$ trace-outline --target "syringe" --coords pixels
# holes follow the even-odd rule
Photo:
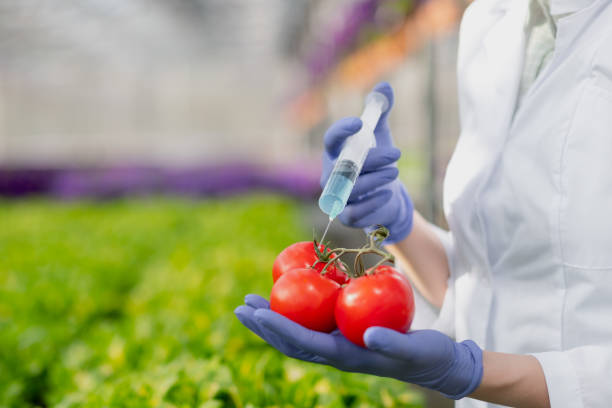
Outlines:
[[[318,202],[320,209],[329,216],[329,222],[321,240],[322,242],[332,221],[344,210],[356,180],[360,172],[369,150],[376,145],[374,130],[382,113],[388,109],[389,102],[386,96],[379,92],[371,92],[366,98],[365,107],[361,116],[362,126],[358,132],[348,138],[336,162]]]

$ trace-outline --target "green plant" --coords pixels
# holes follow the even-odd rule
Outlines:
[[[420,395],[397,381],[342,372],[286,358],[245,329],[233,316],[233,308],[242,303],[245,292],[268,294],[272,283],[270,273],[275,256],[285,247],[310,235],[301,223],[300,205],[288,199],[266,196],[252,196],[224,200],[196,201],[163,198],[116,201],[104,203],[32,200],[0,202],[0,406],[113,407],[326,407],[421,406]]]

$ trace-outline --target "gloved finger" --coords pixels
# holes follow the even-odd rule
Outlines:
[[[245,297],[245,304],[252,307],[256,309],[262,308],[267,309],[269,309],[269,302],[264,298],[258,295],[254,294],[247,294]]]
[[[254,314],[258,324],[282,338],[283,340],[304,351],[321,357],[327,360],[333,360],[337,355],[338,351],[333,337],[329,334],[310,330],[290,320],[279,314],[269,310],[259,309]]]
[[[452,347],[453,341],[442,333],[434,330],[419,330],[406,333],[401,333],[387,328],[379,327],[371,327],[366,330],[363,338],[366,345],[369,349],[374,350],[391,358],[400,359],[410,362],[421,362],[426,361],[430,364],[434,363],[442,358],[447,358],[452,352],[448,349]]]
[[[376,224],[389,225],[392,220],[396,217],[397,212],[392,205],[389,209],[389,204],[393,204],[391,200],[393,192],[388,189],[382,189],[373,193],[367,197],[357,202],[351,203],[345,207],[344,211],[339,215],[339,219],[343,224],[358,228],[362,228]]]
[[[359,228],[365,228],[377,225],[390,226],[398,219],[400,208],[387,200],[387,202],[381,205],[373,211],[359,218],[353,224],[354,227]],[[359,210],[357,207],[355,211]]]
[[[380,207],[388,203],[393,193],[390,188],[380,188],[382,189],[375,190],[366,195],[360,196],[353,200],[349,199],[345,208],[341,214],[347,222],[353,222],[376,210]]]
[[[256,309],[248,306],[238,306],[234,311],[235,316],[237,317],[240,322],[259,337],[265,341],[267,341],[262,331],[258,325],[253,315]]]
[[[255,310],[269,310],[267,309],[257,309],[247,306],[240,306],[233,311],[241,323],[270,345],[278,350],[287,356],[305,361],[315,362],[322,364],[327,364],[327,361],[321,357],[313,355],[300,349],[289,343],[275,333],[268,330],[260,325],[254,316]]]
[[[394,163],[399,159],[401,155],[401,151],[394,147],[375,147],[370,150],[363,165],[361,173],[362,174],[373,172],[378,170],[383,167],[387,166]]]
[[[357,179],[347,202],[354,202],[359,201],[359,197],[370,194],[395,180],[399,174],[399,170],[395,167],[383,167],[377,171],[360,175]]]
[[[260,326],[282,338],[286,344],[291,344],[292,348],[299,350],[305,355],[311,356],[311,361],[333,366],[344,371],[368,373],[379,375],[385,375],[384,368],[396,364],[386,356],[353,344],[337,331],[328,334],[310,330],[278,314],[268,310],[259,309],[254,314]]]
[[[324,144],[326,152],[333,158],[336,158],[340,152],[343,144],[348,137],[354,134],[361,129],[362,123],[360,118],[354,117],[348,117],[339,120],[332,125],[327,131],[324,136]]]

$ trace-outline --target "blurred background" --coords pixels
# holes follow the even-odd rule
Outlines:
[[[455,77],[458,25],[467,0],[68,0],[60,1],[0,1],[0,406],[423,406],[430,397],[394,381],[341,374],[284,359],[236,323],[231,312],[247,292],[268,293],[271,285],[269,273],[275,254],[294,241],[311,239],[327,221],[317,208],[322,138],[327,127],[340,117],[360,115],[365,94],[380,80],[390,81],[397,99],[390,120],[394,140],[403,153],[398,166],[419,210],[431,221],[444,226],[441,210],[441,181],[459,131]],[[340,245],[360,244],[363,234],[334,224],[331,238]]]

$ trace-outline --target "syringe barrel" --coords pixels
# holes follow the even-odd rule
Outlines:
[[[380,117],[389,107],[389,102],[386,96],[378,92],[372,92],[367,96],[364,110],[361,116],[362,126],[358,132],[348,138],[343,147],[319,200],[319,207],[333,219],[344,209],[357,177],[361,171],[364,162],[370,149],[376,146],[374,131]]]
[[[348,138],[338,158],[337,164],[344,160],[349,160],[355,163],[359,172],[368,153],[369,149],[376,146],[376,140],[374,135],[374,131],[379,119],[382,114],[388,107],[389,103],[387,97],[381,93],[377,92],[372,92],[367,96],[364,110],[361,116],[362,124],[362,128],[355,134]]]
[[[387,97],[383,94],[379,92],[371,92],[366,98],[365,108],[361,116],[361,120],[374,130],[382,113],[386,112],[389,107],[389,102]]]

